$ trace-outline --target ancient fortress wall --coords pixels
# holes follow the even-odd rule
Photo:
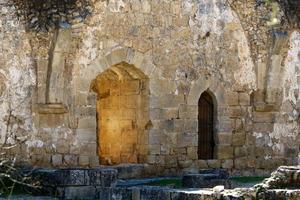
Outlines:
[[[264,174],[280,165],[294,164],[298,163],[299,143],[299,122],[300,32],[296,29],[268,26],[264,18],[267,9],[260,5],[256,5],[254,1],[232,1],[218,0],[206,1],[178,0],[174,1],[164,0],[129,0],[92,1],[92,14],[83,20],[79,13],[72,13],[73,23],[67,28],[51,29],[47,32],[37,32],[27,28],[17,16],[17,8],[8,0],[0,0],[0,26],[1,32],[0,73],[0,128],[2,144],[17,145],[7,150],[7,156],[17,156],[19,162],[44,167],[94,167],[103,164],[138,163],[149,164],[149,168],[158,173],[173,173],[200,168],[226,168],[237,174]],[[199,125],[198,120],[199,99],[204,90],[210,94],[214,105],[213,132],[214,143],[213,156],[208,159],[199,159],[198,152]]]

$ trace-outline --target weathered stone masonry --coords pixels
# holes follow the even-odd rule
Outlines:
[[[26,27],[17,17],[14,5],[5,0],[0,3],[1,52],[0,63],[0,101],[1,109],[0,126],[2,143],[11,144],[25,142],[10,150],[7,154],[20,156],[24,162],[39,166],[63,167],[76,166],[90,167],[102,164],[135,163],[146,164],[157,173],[173,173],[201,168],[226,168],[237,174],[257,174],[268,173],[280,164],[296,164],[299,151],[299,126],[298,122],[299,110],[299,48],[300,34],[298,29],[289,27],[286,23],[278,27],[268,26],[264,18],[265,5],[256,5],[255,1],[239,1],[229,2],[221,0],[205,1],[180,0],[176,1],[162,0],[143,1],[129,0],[92,1],[92,12],[85,20],[75,14],[70,28],[61,28],[38,33]],[[198,101],[203,91],[208,91],[214,100],[215,112],[214,138],[215,142],[214,160],[198,160]],[[108,135],[106,143],[103,138],[106,124],[102,125],[106,107],[111,114],[116,106],[121,109],[132,109],[121,113],[129,115],[123,116],[113,113],[104,119],[117,118],[120,135],[128,132],[131,136],[125,137],[129,145],[127,148],[121,137]],[[126,85],[124,79],[136,86],[132,93],[114,93],[115,87],[105,89],[101,82],[111,81]],[[108,151],[118,155],[113,162],[100,153],[102,147]],[[110,100],[108,105],[102,105],[106,96],[113,99],[116,94],[116,101]],[[124,151],[116,149],[119,143],[124,146]],[[135,104],[136,98],[140,98],[140,104]],[[119,65],[126,65],[125,69]]]

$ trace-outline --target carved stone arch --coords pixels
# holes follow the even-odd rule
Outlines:
[[[210,78],[207,79],[206,77],[202,76],[192,84],[189,95],[188,96],[188,105],[197,105],[198,103],[198,101],[202,93],[207,90],[215,96],[216,102],[217,104],[221,106],[225,105],[226,101],[225,96],[225,90],[223,85],[219,83],[221,82],[221,81],[214,77]]]
[[[201,77],[196,81],[192,84],[190,92],[188,96],[188,100],[187,104],[189,105],[198,106],[199,100],[201,96],[204,92],[208,93],[212,98],[214,106],[213,113],[214,117],[213,121],[214,121],[213,131],[215,144],[214,149],[214,154],[212,159],[218,159],[218,152],[219,146],[224,145],[220,143],[219,137],[222,137],[223,128],[221,127],[226,127],[226,126],[228,122],[228,117],[224,116],[223,111],[223,110],[227,108],[226,101],[227,103],[226,96],[226,92],[225,88],[222,83],[218,78],[214,77],[207,77],[209,78],[202,76],[204,77]],[[194,118],[195,118],[199,117],[195,115]]]

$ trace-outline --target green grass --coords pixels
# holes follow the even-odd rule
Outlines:
[[[257,183],[261,182],[266,178],[268,177],[260,177],[256,176],[250,177],[246,177],[242,176],[244,177],[234,177],[230,178],[230,180],[235,182],[242,183]]]
[[[146,185],[155,186],[174,186],[176,188],[181,188],[182,186],[182,180],[180,179],[162,179],[164,180],[154,181]]]

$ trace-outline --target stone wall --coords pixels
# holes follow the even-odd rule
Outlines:
[[[298,116],[298,82],[297,77],[299,61],[299,32],[290,30],[286,24],[278,27],[270,27],[264,19],[267,8],[252,1],[245,3],[220,0],[206,1],[179,0],[175,1],[162,0],[142,1],[126,0],[93,1],[91,15],[84,20],[75,21],[69,29],[58,28],[43,32],[26,31],[15,14],[13,5],[6,0],[0,1],[2,12],[7,14],[0,16],[3,41],[2,50],[3,57],[1,68],[3,87],[1,106],[5,112],[1,113],[1,137],[5,139],[7,123],[11,126],[10,131],[14,134],[29,136],[27,140],[14,154],[21,152],[25,154],[24,160],[34,165],[59,167],[76,166],[99,166],[99,141],[97,141],[97,129],[101,131],[101,123],[97,123],[97,93],[93,91],[93,81],[106,70],[111,70],[113,66],[123,62],[134,66],[148,78],[150,94],[146,112],[149,117],[144,124],[149,134],[146,157],[144,162],[155,167],[158,173],[178,173],[184,170],[194,170],[200,168],[226,168],[237,174],[264,174],[281,164],[296,164],[299,151]],[[197,150],[198,144],[198,101],[203,91],[208,91],[215,99],[215,155],[213,160],[198,160]],[[21,107],[13,106],[18,110],[10,112],[7,105],[11,103],[18,105],[21,101]],[[10,115],[23,117],[11,120]]]

